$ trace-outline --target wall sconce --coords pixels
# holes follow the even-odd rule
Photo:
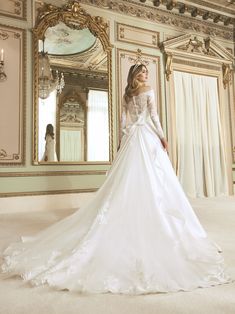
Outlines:
[[[6,81],[7,77],[7,76],[4,70],[4,51],[5,50],[1,49],[0,60],[0,82],[2,82]]]

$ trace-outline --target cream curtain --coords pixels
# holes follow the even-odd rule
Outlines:
[[[87,161],[109,161],[109,136],[108,113],[108,93],[105,91],[89,90],[88,99],[87,136]]]
[[[182,185],[185,191],[188,195],[194,197],[211,196],[228,195],[228,180],[226,170],[225,155],[225,151],[221,127],[220,111],[218,97],[217,77],[196,75],[184,72],[174,71],[174,84],[176,121],[177,155],[177,174]]]
[[[83,160],[82,151],[83,147],[82,140],[82,134],[81,130],[69,130],[61,129],[60,132],[60,161],[79,161]]]

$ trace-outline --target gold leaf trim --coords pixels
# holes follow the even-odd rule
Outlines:
[[[29,196],[34,196],[47,195],[66,194],[71,194],[84,193],[88,193],[95,192],[99,189],[97,188],[91,188],[87,189],[83,189],[65,190],[61,190],[43,191],[34,191],[18,192],[0,193],[0,198],[12,197]]]
[[[27,57],[26,52],[27,50],[26,31],[25,29],[4,24],[0,24],[0,27],[6,28],[6,35],[8,30],[13,34],[14,38],[21,40],[21,60],[20,58],[21,66],[21,78],[22,82],[20,82],[20,125],[19,137],[21,132],[21,138],[19,141],[20,148],[18,153],[13,153],[11,159],[0,159],[0,166],[3,167],[14,166],[25,165],[26,139],[26,82],[27,64],[26,59]],[[9,38],[9,36],[5,39]]]
[[[78,1],[69,1],[69,3],[61,7],[57,7],[50,4],[45,4],[40,8],[36,26],[33,30],[34,38],[34,117],[33,158],[33,163],[38,165],[38,149],[37,144],[38,132],[37,128],[38,120],[38,91],[37,87],[38,67],[38,40],[42,40],[48,27],[57,25],[60,21],[72,28],[79,29],[88,28],[95,36],[99,38],[104,50],[107,54],[108,66],[108,73],[109,90],[108,94],[109,112],[109,129],[110,139],[109,143],[110,157],[109,163],[112,162],[114,156],[113,135],[113,115],[112,92],[112,64],[111,55],[113,46],[110,44],[108,33],[108,24],[104,21],[102,17],[96,16],[92,16],[82,9]],[[101,162],[92,163],[82,162],[75,162],[69,163],[57,162],[56,165],[65,164],[77,164],[75,165],[84,164],[95,164],[99,165],[104,163]]]
[[[31,172],[2,172],[0,173],[0,177],[29,177],[48,176],[71,176],[90,175],[106,175],[106,170],[91,170],[87,171],[49,171],[35,172],[37,171]]]

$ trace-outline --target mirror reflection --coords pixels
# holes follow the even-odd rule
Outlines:
[[[66,162],[109,161],[109,121],[108,98],[108,68],[107,55],[102,46],[100,40],[93,35],[88,28],[78,30],[72,29],[61,22],[55,26],[48,28],[45,34],[44,40],[39,40],[39,55],[38,64],[39,68],[38,87],[39,98],[38,107],[38,160],[42,162]]]

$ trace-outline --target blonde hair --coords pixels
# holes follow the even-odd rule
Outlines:
[[[143,64],[135,64],[130,67],[127,79],[127,85],[125,89],[124,98],[127,103],[133,95],[134,95],[135,91],[139,88],[140,84],[137,78],[137,77],[141,72],[144,66],[145,67],[147,71],[147,67]]]

